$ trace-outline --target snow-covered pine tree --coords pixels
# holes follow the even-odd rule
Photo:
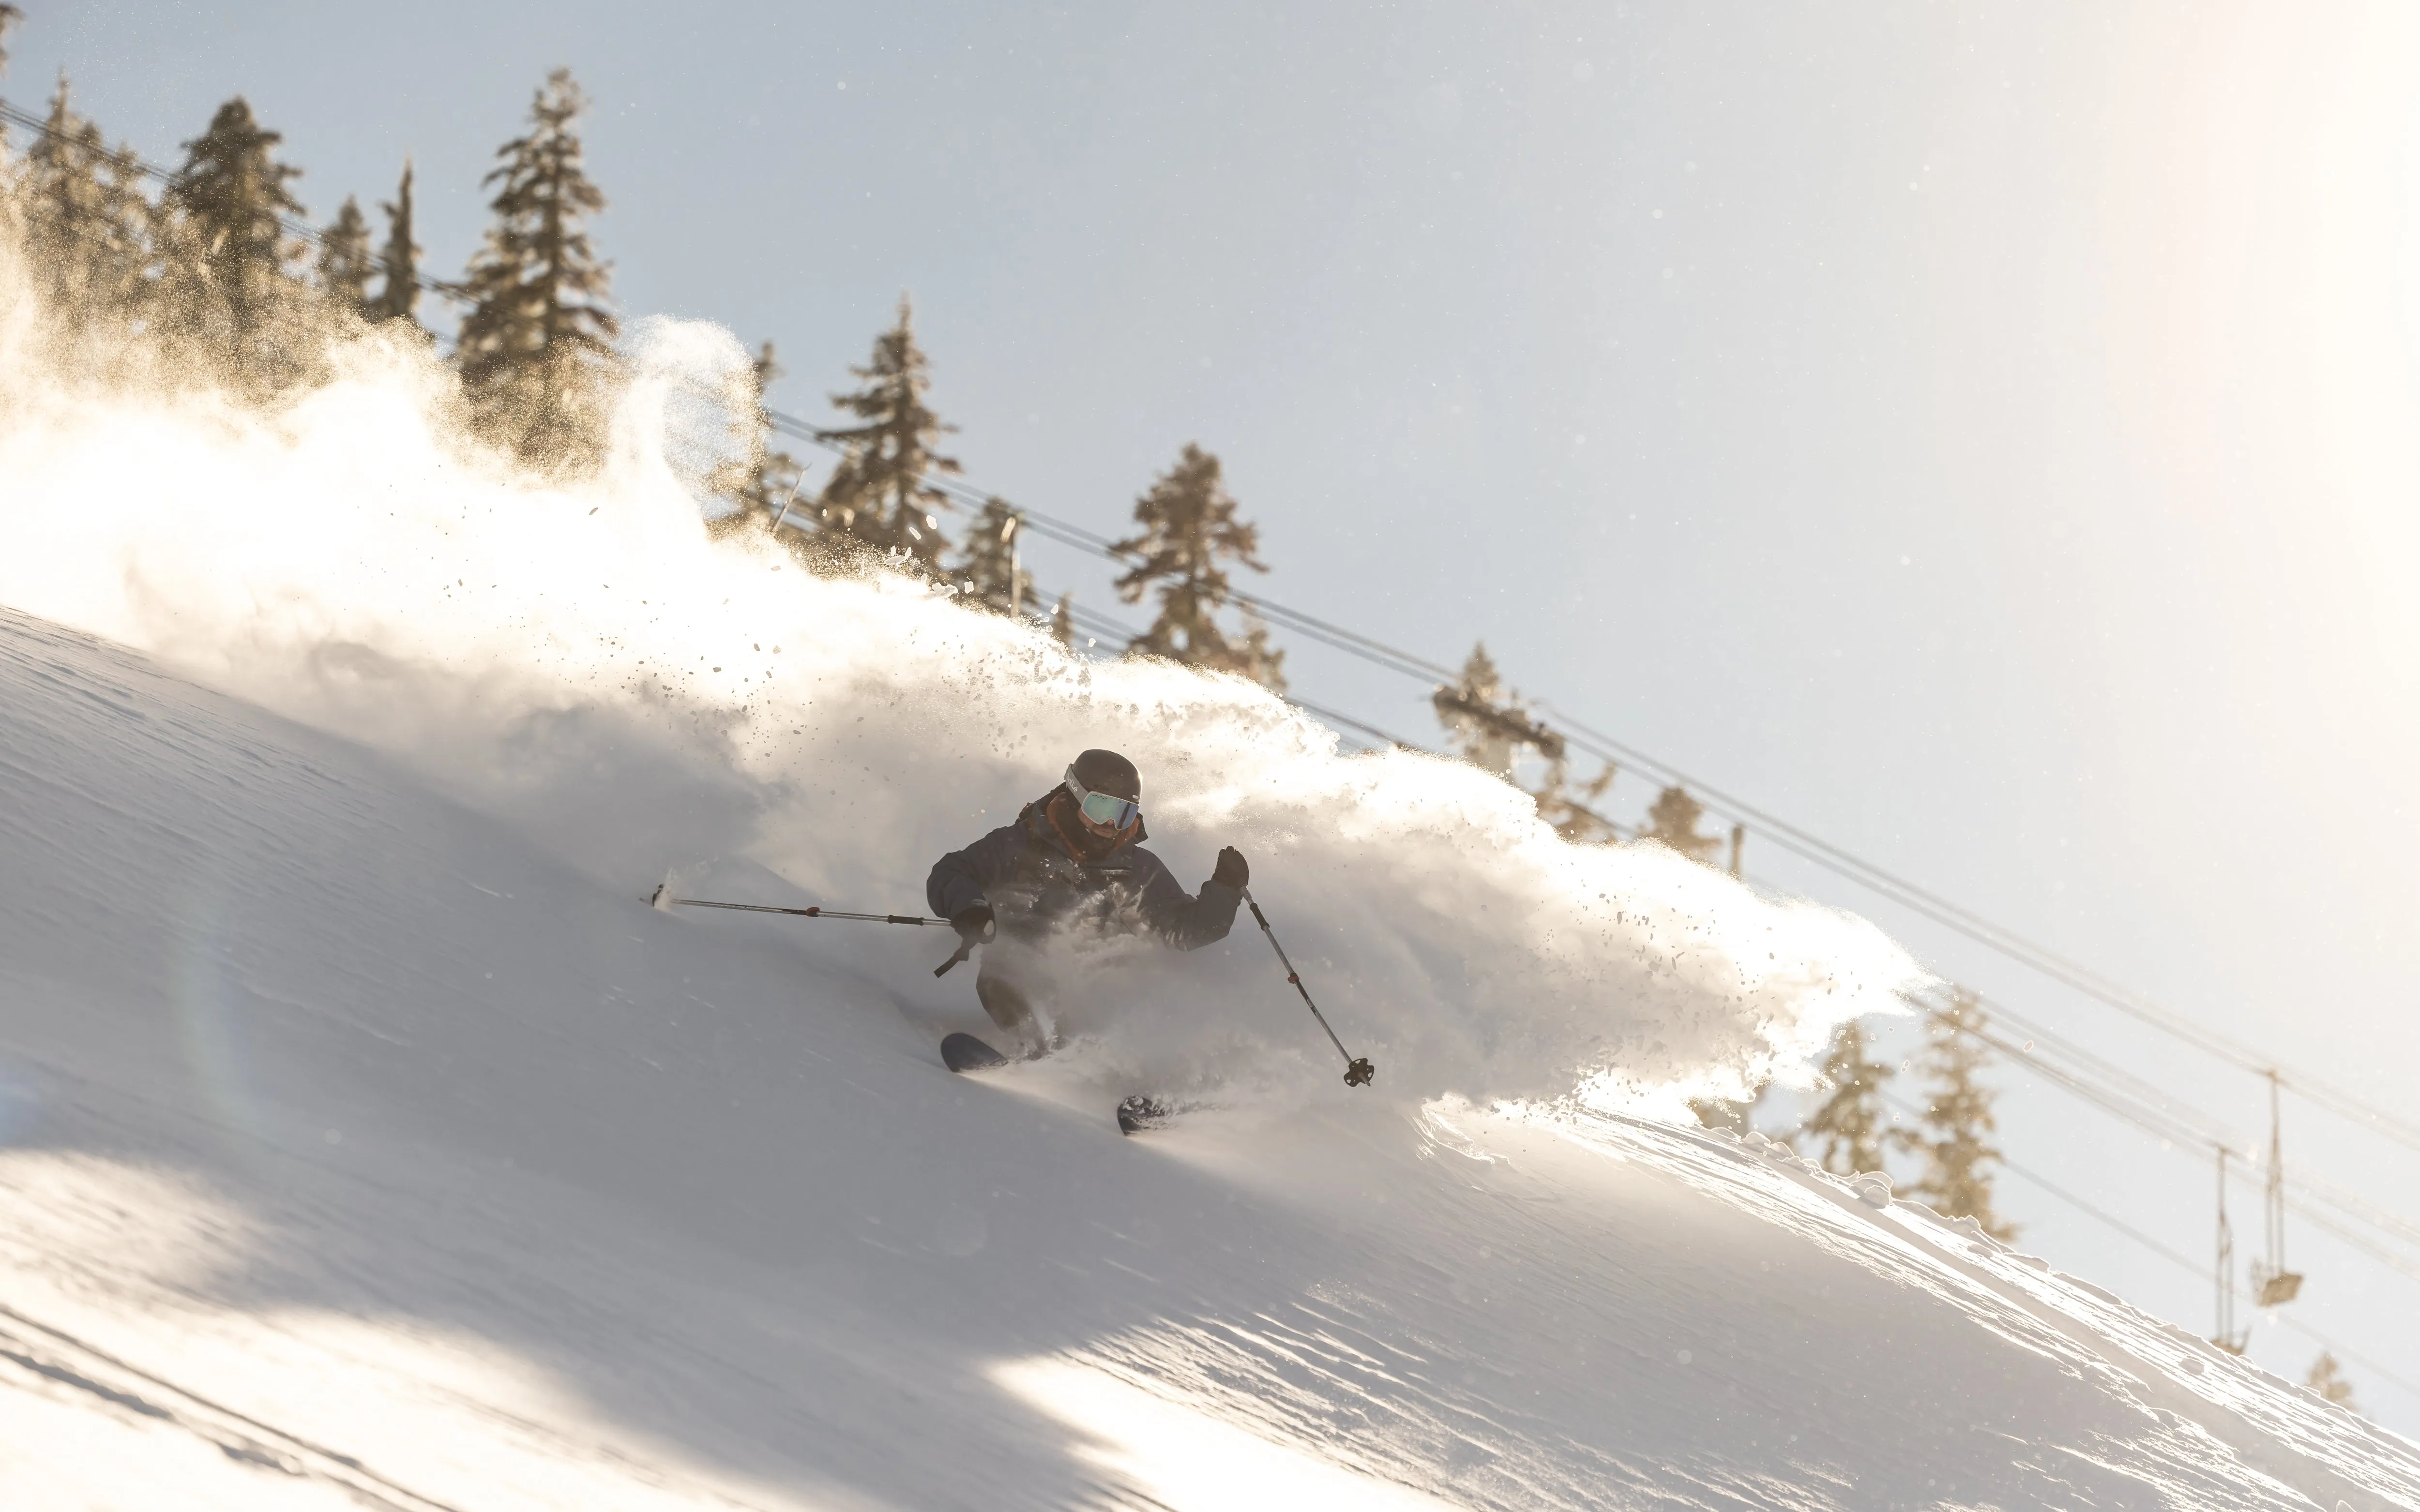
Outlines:
[[[283,135],[261,126],[240,95],[220,106],[203,135],[182,144],[187,157],[163,195],[165,226],[160,239],[162,323],[171,334],[192,342],[201,355],[221,364],[229,382],[258,392],[291,382],[303,365],[291,326],[303,287],[296,270],[303,244],[287,233],[284,218],[304,213],[288,185],[302,172],[275,157]]]
[[[1265,625],[1247,611],[1240,640],[1232,638],[1215,617],[1230,600],[1229,563],[1266,573],[1257,555],[1257,527],[1235,518],[1238,504],[1224,488],[1218,458],[1188,441],[1175,465],[1136,501],[1133,517],[1143,529],[1111,548],[1142,559],[1115,581],[1123,602],[1137,603],[1156,585],[1158,610],[1151,626],[1125,648],[1128,655],[1158,656],[1196,668],[1239,673],[1275,691],[1283,691],[1282,653],[1269,649]]]
[[[377,322],[399,320],[416,324],[415,309],[420,295],[419,260],[422,249],[415,241],[412,190],[413,166],[408,158],[399,181],[396,200],[380,204],[387,219],[388,234],[380,250],[379,263],[383,281],[380,291],[365,314]]]
[[[62,74],[44,131],[32,142],[19,171],[17,195],[29,267],[51,311],[66,321],[85,325],[125,318],[138,309],[147,291],[149,205],[139,189],[139,173],[129,151],[109,152],[95,123],[76,116],[69,104],[69,82]]]
[[[932,474],[959,472],[959,462],[934,450],[940,437],[956,429],[943,423],[928,405],[929,362],[914,339],[911,302],[903,293],[894,326],[877,335],[868,365],[850,369],[864,385],[855,392],[831,395],[833,406],[858,418],[861,424],[822,433],[846,449],[816,501],[820,529],[836,541],[903,552],[927,568],[936,568],[947,541],[939,521],[939,512],[952,506],[949,496],[928,480]]]
[[[369,301],[368,285],[374,270],[369,227],[353,196],[346,197],[336,218],[321,234],[316,269],[321,291],[335,307],[354,316],[365,315]]]
[[[1013,600],[1021,615],[1031,612],[1036,604],[1032,576],[1022,570],[1019,552],[1015,548],[1015,532],[1023,526],[1021,518],[1005,501],[995,496],[986,500],[982,512],[960,543],[961,557],[947,569],[950,581],[964,585],[960,602],[996,613],[1009,614]]]
[[[1648,823],[1637,838],[1641,841],[1655,841],[1693,859],[1712,866],[1723,842],[1720,835],[1701,835],[1696,827],[1704,811],[1702,805],[1683,788],[1676,786],[1665,788],[1648,810]]]
[[[23,13],[15,4],[0,3],[0,73],[5,73],[8,57],[7,47],[8,34],[18,23],[22,22]]]
[[[1072,617],[1072,594],[1063,594],[1059,601],[1050,621],[1050,635],[1062,647],[1073,651],[1075,633]]]
[[[1829,1095],[1801,1125],[1802,1149],[1821,1148],[1815,1157],[1823,1168],[1844,1176],[1885,1169],[1887,1147],[1911,1143],[1909,1134],[1889,1129],[1881,1105],[1881,1089],[1895,1072],[1888,1064],[1869,1058],[1869,1044],[1860,1021],[1850,1020],[1836,1030],[1820,1073]]]
[[[588,103],[567,69],[557,68],[534,96],[528,131],[498,148],[499,164],[481,182],[497,188],[484,245],[469,265],[465,289],[473,305],[462,321],[456,361],[480,428],[525,462],[546,468],[586,466],[602,451],[607,389],[615,365],[612,345],[619,327],[609,306],[609,268],[597,258],[584,224],[606,206],[605,195],[585,175],[582,141],[574,127]]]
[[[1996,1128],[1993,1090],[1978,1080],[1987,1048],[1977,1036],[1989,1021],[1976,995],[1958,988],[1946,1007],[1931,1011],[1929,1042],[1920,1065],[1929,1088],[1915,1146],[1924,1156],[1927,1166],[1911,1191],[1946,1217],[1974,1217],[1986,1234],[2004,1241],[2015,1237],[2016,1226],[2001,1221],[1993,1211],[1991,1164],[2001,1157],[1989,1139]]]
[[[2307,1373],[2305,1382],[2307,1388],[2332,1403],[2358,1412],[2351,1382],[2345,1375],[2339,1363],[2330,1350],[2323,1350],[2314,1361]]]

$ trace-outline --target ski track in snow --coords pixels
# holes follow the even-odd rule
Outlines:
[[[778,923],[659,915],[384,759],[165,672],[123,647],[0,610],[0,1503],[248,1507],[1246,1507],[1724,1508],[2420,1506],[2420,1450],[2104,1294],[1903,1202],[1879,1205],[1780,1153],[1627,1116],[1370,1091],[1196,1117],[1138,1140],[1116,1134],[1093,1065],[951,1078],[932,1051],[945,1021],[903,1008],[880,980],[930,964],[922,931],[834,963]]]

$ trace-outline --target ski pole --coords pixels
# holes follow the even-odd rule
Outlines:
[[[951,920],[928,917],[851,912],[828,909],[819,906],[787,907],[670,897],[667,886],[660,885],[648,900],[649,905],[667,913],[675,905],[752,912],[807,918],[876,922],[912,926],[949,925]],[[975,941],[966,941],[955,954],[934,971],[939,978],[968,958]]]
[[[1374,1077],[1374,1067],[1369,1059],[1351,1056],[1317,1007],[1259,906],[1248,888],[1242,889],[1244,898],[1261,930],[1268,940],[1287,972],[1287,980],[1295,987],[1306,1005],[1347,1063],[1343,1079],[1348,1088],[1370,1085]]]

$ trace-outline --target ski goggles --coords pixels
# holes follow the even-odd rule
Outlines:
[[[1066,772],[1064,785],[1076,801],[1083,817],[1094,825],[1122,830],[1127,827],[1139,818],[1140,810],[1140,802],[1107,794],[1089,791],[1078,780],[1072,764]]]

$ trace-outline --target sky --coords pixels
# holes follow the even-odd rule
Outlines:
[[[6,98],[36,107],[64,68],[80,109],[161,162],[238,91],[286,138],[312,217],[385,198],[411,156],[430,273],[458,272],[484,222],[479,180],[549,69],[566,64],[593,96],[588,164],[612,203],[595,227],[624,315],[682,314],[779,344],[778,408],[814,419],[908,293],[958,456],[975,484],[1106,532],[1187,440],[1214,450],[1262,539],[1267,596],[1450,664],[1482,638],[1513,686],[2230,1034],[2389,1105],[2412,1080],[2420,721],[2414,655],[2414,332],[2420,332],[2420,54],[2412,14],[2392,4],[1957,5],[685,6],[419,7],[144,4],[27,2]],[[1939,969],[2058,1026],[2265,1142],[2262,1088],[1778,851],[1750,830],[1746,860],[1761,882],[1869,911]],[[2001,1132],[2009,1154],[2194,1257],[2210,1252],[2208,1167],[2012,1075]],[[2294,1257],[2314,1277],[2294,1316],[2420,1380],[2419,1281],[2298,1231]],[[2045,1255],[2194,1327],[2208,1326],[2209,1285],[2034,1189],[2009,1182],[2006,1201]],[[1419,741],[1437,738],[1424,687],[1283,637],[1295,691]],[[2288,1157],[2420,1215],[2420,1160],[2289,1100]],[[1028,561],[1045,587],[1115,614],[1104,564],[1038,544]],[[2420,1431],[2420,1399],[2354,1367],[2366,1406]],[[2264,1324],[2255,1353],[2297,1378],[2315,1346]],[[1612,806],[1634,817],[1654,787],[1625,773]]]

